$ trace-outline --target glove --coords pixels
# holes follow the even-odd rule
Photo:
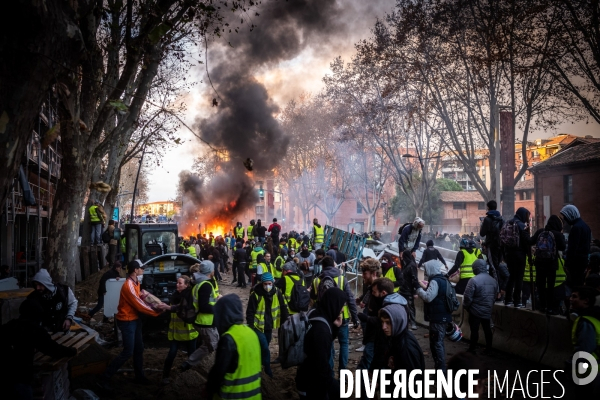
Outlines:
[[[364,313],[358,313],[358,318],[361,322],[366,323],[366,322],[368,318]]]

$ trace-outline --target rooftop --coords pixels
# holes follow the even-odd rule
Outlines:
[[[440,202],[482,202],[484,201],[481,195],[476,191],[441,191],[440,194]]]
[[[596,143],[583,144],[565,149],[557,153],[553,156],[544,161],[539,163],[536,165],[528,168],[533,171],[549,168],[577,164],[581,164],[593,162],[600,162],[600,142],[594,142]]]
[[[529,180],[519,181],[517,184],[514,188],[516,190],[523,190],[534,189],[534,180],[532,179],[527,179]]]

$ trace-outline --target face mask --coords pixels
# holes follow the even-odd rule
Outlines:
[[[270,292],[272,290],[273,286],[271,285],[263,285],[263,288],[268,292]]]

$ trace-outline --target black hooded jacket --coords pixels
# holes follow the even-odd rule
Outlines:
[[[549,231],[553,234],[555,241],[557,251],[565,251],[566,247],[566,241],[563,233],[562,232],[562,223],[559,217],[555,215],[551,215],[548,220],[546,226],[542,229],[538,229],[535,233],[531,238],[530,244],[535,246],[540,234],[545,231]],[[536,257],[535,264],[537,266],[546,265],[544,262],[547,260],[538,260]],[[558,267],[558,260],[556,259],[551,261],[555,269],[559,268]]]
[[[530,214],[528,210],[524,207],[520,207],[516,212],[515,216],[513,220],[518,226],[520,238],[519,245],[519,249],[507,249],[507,252],[512,252],[516,253],[520,252],[526,255],[529,255],[531,250],[530,245],[531,240],[529,231],[525,229],[525,225],[528,221]]]
[[[298,390],[306,393],[307,398],[316,400],[323,399],[339,397],[339,387],[333,378],[333,372],[329,364],[333,339],[337,336],[338,330],[333,323],[342,311],[344,304],[348,301],[348,297],[344,291],[335,287],[327,290],[324,294],[315,311],[310,313],[309,318],[321,317],[327,321],[311,321],[311,326],[305,335],[304,348],[306,359],[298,368],[296,382]]]
[[[239,356],[235,342],[230,335],[224,335],[231,326],[235,324],[243,324],[244,318],[242,304],[240,298],[235,294],[230,294],[221,298],[214,306],[215,312],[214,323],[219,333],[220,337],[216,352],[215,363],[209,373],[206,389],[208,394],[208,398],[213,398],[213,395],[218,392],[223,383],[226,373],[234,373],[238,366]]]
[[[418,267],[420,267],[426,262],[430,260],[437,259],[441,261],[446,267],[447,265],[445,261],[445,260],[439,251],[434,246],[434,244],[432,240],[428,240],[426,244],[427,244],[427,248],[424,250],[418,265]]]
[[[404,251],[402,254],[402,262],[403,266],[402,270],[403,276],[403,283],[400,289],[400,293],[404,296],[412,296],[415,291],[413,283],[418,280],[418,274],[417,265],[410,251]]]

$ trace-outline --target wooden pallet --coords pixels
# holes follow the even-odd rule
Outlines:
[[[86,331],[71,331],[66,334],[62,332],[55,333],[51,337],[55,342],[64,346],[74,348],[81,352],[88,346],[88,342],[95,339],[98,335],[97,333],[90,334]],[[40,352],[37,352],[34,356],[34,366],[44,370],[55,370],[63,364],[69,361],[70,357],[58,358],[54,358],[47,356]]]

